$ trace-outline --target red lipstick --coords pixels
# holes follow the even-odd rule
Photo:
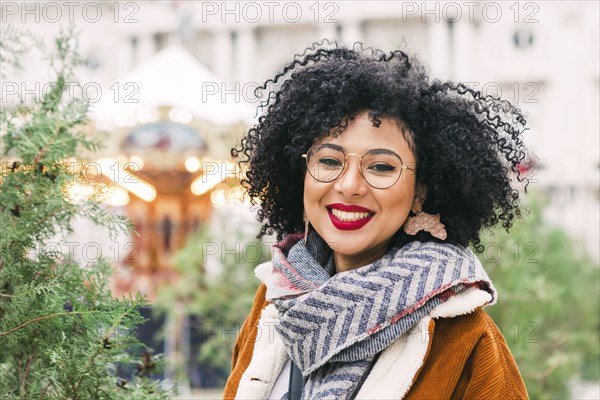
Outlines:
[[[369,222],[372,218],[374,214],[373,211],[363,207],[354,205],[349,205],[338,203],[327,205],[328,214],[332,223],[337,229],[344,230],[356,230],[361,228]],[[366,218],[360,219],[353,221],[344,221],[334,216],[331,210],[333,208],[341,211],[352,212],[363,212],[371,214]]]

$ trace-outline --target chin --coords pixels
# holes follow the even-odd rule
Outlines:
[[[337,253],[341,255],[348,256],[352,256],[359,255],[368,249],[366,249],[366,248],[343,245],[339,246],[336,246],[334,242],[328,242],[329,245],[332,250]]]
[[[365,241],[358,238],[352,238],[340,236],[333,237],[328,235],[329,239],[323,238],[328,244],[331,249],[335,252],[341,255],[350,256],[356,256],[369,250],[370,247],[364,245]]]

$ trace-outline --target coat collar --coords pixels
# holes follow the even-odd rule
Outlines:
[[[435,324],[433,319],[454,317],[471,313],[476,309],[492,301],[492,296],[486,291],[476,288],[470,288],[439,305],[411,329],[384,350],[363,385],[358,395],[357,399],[391,399],[390,395],[401,400],[408,392],[418,373],[425,362],[430,346]],[[289,358],[282,340],[275,330],[275,325],[279,323],[278,313],[273,304],[269,304],[262,312],[257,328],[258,330],[251,360],[239,383],[236,399],[268,399],[274,384]]]

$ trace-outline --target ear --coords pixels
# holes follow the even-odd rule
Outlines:
[[[419,209],[422,206],[426,199],[428,194],[428,189],[425,185],[421,184],[417,184],[415,189],[415,193],[413,201],[413,208],[415,205],[419,205]]]

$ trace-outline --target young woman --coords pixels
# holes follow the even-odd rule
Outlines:
[[[245,154],[248,171],[244,183],[251,197],[260,201],[259,219],[264,223],[260,235],[276,232],[280,241],[273,249],[272,261],[258,266],[255,273],[262,282],[234,349],[233,368],[223,395],[229,399],[527,399],[524,383],[502,335],[482,306],[496,302],[495,288],[468,244],[481,251],[479,231],[500,223],[508,230],[519,213],[519,190],[510,183],[523,181],[517,167],[528,156],[520,137],[526,124],[519,110],[507,102],[485,97],[461,84],[431,80],[420,63],[399,50],[388,54],[358,45],[351,49],[329,43],[313,46],[262,87],[281,86],[270,93],[265,112],[232,154]]]

